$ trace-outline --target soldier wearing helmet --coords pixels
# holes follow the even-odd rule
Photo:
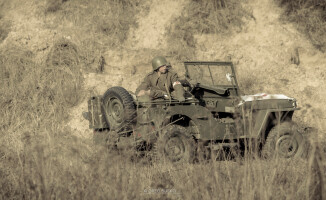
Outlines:
[[[164,97],[165,95],[174,97],[181,102],[185,101],[184,94],[184,90],[179,80],[177,73],[170,70],[171,66],[169,62],[162,56],[158,56],[153,59],[152,62],[153,71],[146,76],[143,81],[140,85],[136,90],[136,95],[139,96],[147,95],[153,99]]]

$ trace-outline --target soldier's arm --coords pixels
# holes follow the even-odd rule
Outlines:
[[[150,83],[148,79],[148,76],[146,76],[142,82],[137,88],[135,92],[136,95],[138,95],[141,90],[142,90],[146,91],[150,89],[149,84]]]
[[[151,88],[150,92],[150,96],[154,99],[162,97],[165,95],[166,95],[168,94],[164,91],[156,89]]]
[[[185,92],[183,87],[180,81],[179,82],[179,78],[177,74],[178,73],[174,73],[171,78],[171,81],[174,91],[175,89],[176,97],[180,102],[185,101],[184,94]]]
[[[173,72],[173,73],[171,77],[171,81],[173,89],[175,86],[180,84],[181,86],[181,82],[179,81],[179,77],[177,73]]]

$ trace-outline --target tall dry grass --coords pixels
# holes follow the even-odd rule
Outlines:
[[[34,53],[17,46],[8,46],[0,51],[0,78],[0,92],[1,96],[0,101],[1,106],[0,111],[2,115],[0,121],[0,128],[1,134],[0,139],[1,145],[0,149],[1,161],[0,168],[1,178],[0,183],[2,187],[0,195],[4,198],[22,198],[34,194],[30,189],[36,181],[42,181],[42,184],[49,184],[43,178],[43,172],[37,168],[49,165],[48,158],[55,159],[63,155],[53,153],[62,150],[72,136],[69,135],[64,123],[69,117],[68,109],[80,102],[83,91],[81,90],[82,78],[77,65],[54,65],[36,64],[34,61]],[[33,179],[33,172],[37,173],[37,180]],[[53,169],[49,169],[45,173],[49,173]],[[43,191],[45,188],[37,188]]]

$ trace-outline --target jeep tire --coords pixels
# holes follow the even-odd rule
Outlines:
[[[113,87],[109,89],[108,89],[103,96],[103,103],[102,105],[103,113],[108,124],[109,124],[110,130],[119,132],[130,126],[131,124],[135,122],[136,118],[136,110],[134,102],[132,97],[128,91],[121,87]]]
[[[306,150],[307,143],[302,135],[298,130],[298,126],[292,122],[285,122],[272,128],[268,135],[262,150],[262,156],[266,158],[273,158],[277,157],[282,158],[298,158],[303,156]]]
[[[182,163],[193,163],[196,156],[196,146],[195,141],[192,137],[187,129],[181,126],[177,125],[170,125],[164,128],[162,132],[159,136],[154,146],[155,156],[156,161],[160,162],[175,163],[175,164]]]

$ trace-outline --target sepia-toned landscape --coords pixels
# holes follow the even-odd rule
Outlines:
[[[325,198],[326,108],[326,0],[320,0],[173,0],[0,0],[0,186],[0,199],[321,199]],[[87,100],[92,96],[103,95],[110,87],[119,86],[134,92],[147,73],[152,72],[151,61],[156,56],[165,56],[181,77],[185,74],[183,61],[233,61],[242,95],[263,93],[272,94],[282,94],[297,99],[299,110],[294,113],[293,119],[310,145],[304,157],[296,159],[265,159],[249,146],[249,150],[230,159],[219,159],[193,163],[173,164],[156,162],[146,156],[137,157],[135,150],[114,151],[93,142],[93,130],[89,128],[89,121],[83,118],[82,113],[88,110]]]

